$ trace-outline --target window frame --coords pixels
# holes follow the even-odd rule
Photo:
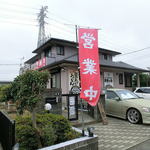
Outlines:
[[[119,84],[123,84],[123,73],[119,73]]]
[[[64,56],[65,52],[64,51],[64,46],[57,46],[56,49],[57,56],[58,55]]]
[[[45,57],[50,58],[52,57],[52,49],[51,48],[46,50],[45,51],[44,53]]]
[[[108,60],[108,54],[103,54],[103,56],[104,60]]]
[[[125,83],[125,87],[132,87],[132,75],[134,74],[125,72],[124,75]]]

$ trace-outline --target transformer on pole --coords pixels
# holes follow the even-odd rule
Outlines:
[[[38,47],[45,43],[47,40],[45,33],[45,24],[48,24],[45,22],[45,18],[48,18],[46,13],[48,12],[47,8],[48,10],[48,6],[42,6],[41,10],[40,8],[40,13],[38,13],[38,17],[37,18],[39,26],[39,30],[38,39],[37,47]]]

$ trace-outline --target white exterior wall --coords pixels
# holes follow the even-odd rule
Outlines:
[[[117,72],[111,71],[109,69],[104,71],[102,69],[101,72],[101,89],[105,88],[104,85],[104,72],[109,72],[113,74],[113,87],[116,88],[120,88],[124,89],[125,88],[124,73],[125,72],[118,71],[120,72],[115,71]],[[61,70],[61,83],[62,93],[64,94],[68,94],[70,90],[69,79],[70,71],[77,71],[77,69],[75,68],[70,68],[72,67],[68,68],[66,66],[65,70]],[[119,73],[122,73],[123,75],[123,84],[119,84]]]
[[[61,84],[62,94],[68,94],[69,92],[69,82],[68,78],[69,80],[68,68],[64,68],[66,69],[61,69]]]
[[[125,87],[124,74],[125,73],[121,70],[117,70],[107,69],[101,69],[102,74],[101,77],[101,81],[103,85],[103,86],[105,89],[104,84],[104,72],[109,72],[113,74],[113,87],[116,88],[120,88],[124,89]],[[120,73],[123,74],[123,84],[119,84],[119,75]]]

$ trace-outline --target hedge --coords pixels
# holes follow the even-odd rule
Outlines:
[[[80,136],[81,136],[80,133],[77,132],[72,129],[69,121],[64,117],[60,115],[52,114],[48,113],[44,113],[42,114],[37,114],[37,126],[36,130],[32,125],[31,118],[31,116],[17,116],[16,121],[16,139],[17,141],[20,145],[20,150],[35,150],[39,148],[48,146],[63,142],[69,140],[76,138]]]

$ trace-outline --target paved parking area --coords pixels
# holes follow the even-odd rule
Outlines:
[[[132,147],[149,139],[150,139],[150,125],[144,125],[140,124],[136,125],[135,124],[131,124],[127,121],[120,119],[116,118],[108,117],[109,124],[107,125],[103,125],[102,123],[98,123],[90,125],[89,126],[95,127],[95,131],[94,132],[99,138],[99,150],[126,150]]]

